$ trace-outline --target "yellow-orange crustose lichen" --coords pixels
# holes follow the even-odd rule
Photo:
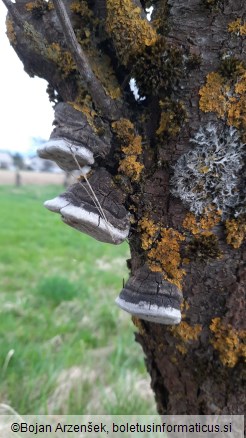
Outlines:
[[[215,349],[218,351],[221,362],[226,366],[232,369],[242,357],[246,361],[246,330],[237,330],[233,328],[230,324],[226,325],[222,323],[220,318],[218,317],[211,320],[210,329],[213,334],[213,338],[211,339],[211,343]]]
[[[42,0],[41,1],[39,0],[35,0],[37,1],[32,1],[25,4],[25,7],[27,11],[31,11],[42,6],[43,2]]]
[[[162,272],[164,273],[163,277],[168,281],[176,285],[181,289],[181,282],[185,274],[184,270],[180,268],[181,261],[180,250],[180,244],[185,238],[177,231],[171,228],[162,228],[160,232],[160,239],[157,243],[155,248],[153,248],[148,252],[149,266],[152,271]]]
[[[16,37],[16,33],[15,33],[13,24],[13,20],[8,17],[7,16],[6,23],[6,33],[10,43],[13,45],[15,45],[17,41]]]
[[[207,112],[215,112],[221,119],[225,115],[227,103],[227,95],[230,89],[230,88],[225,82],[224,78],[220,74],[215,72],[212,72],[207,75],[206,84],[199,90],[200,100],[199,104],[202,111]]]
[[[64,78],[66,77],[73,72],[75,72],[77,68],[75,64],[72,56],[71,53],[66,50],[63,49],[59,44],[54,42],[55,43],[53,43],[47,47],[46,52],[47,58],[55,62],[60,70]]]
[[[119,164],[118,170],[119,172],[124,174],[129,177],[132,181],[138,181],[140,178],[140,176],[144,166],[138,160],[136,155],[126,155],[126,157],[121,160]]]
[[[169,99],[164,100],[166,101],[160,101],[159,103],[162,110],[160,118],[159,126],[156,132],[159,137],[168,136],[172,138],[176,137],[179,133],[181,129],[182,124],[186,121],[186,113],[184,105],[182,102],[174,102]]]
[[[239,77],[235,85],[235,94],[230,97],[228,105],[227,114],[228,119],[227,122],[228,124],[237,128],[241,128],[244,132],[246,129],[246,70],[244,74]],[[246,137],[244,134],[244,138]]]
[[[146,252],[149,268],[155,272],[162,272],[164,279],[176,285],[181,289],[181,284],[185,271],[180,268],[181,261],[180,250],[180,244],[185,239],[182,234],[172,228],[159,227],[154,221],[147,217],[144,217],[138,224],[141,235],[141,243],[142,247]]]
[[[200,220],[199,221],[193,213],[188,213],[185,218],[182,225],[186,229],[191,232],[195,236],[199,234],[207,235],[208,236],[212,234],[211,229],[218,224],[221,220],[221,212],[219,211],[212,211],[208,212],[205,212],[205,214],[201,216]]]
[[[112,68],[111,61],[109,57],[106,54],[100,53],[96,50],[91,48],[88,54],[89,61],[93,71],[102,84],[105,90],[106,94],[108,94],[112,99],[116,99],[120,98],[121,94],[121,90],[117,79]]]
[[[189,303],[185,300],[182,301],[184,302],[182,302],[180,307],[181,309],[182,318],[183,320],[186,316],[186,312],[189,310],[190,306]]]
[[[93,103],[91,98],[83,88],[81,88],[78,93],[76,97],[75,101],[70,101],[66,103],[68,103],[75,109],[78,111],[82,112],[86,117],[88,123],[94,131],[94,132],[98,134],[98,129],[95,123],[95,119],[97,115],[96,111],[93,108]]]
[[[153,220],[149,219],[145,217],[139,221],[138,224],[140,228],[141,232],[141,237],[142,247],[145,251],[146,250],[150,249],[153,243],[156,239],[159,231],[159,227],[155,224]]]
[[[144,50],[145,46],[151,46],[157,39],[157,34],[150,24],[145,18],[141,18],[141,9],[135,6],[131,0],[107,0],[107,10],[106,29],[111,36],[116,50],[123,65],[127,65],[130,59],[133,55],[135,56]]]
[[[118,171],[129,177],[133,181],[139,181],[144,166],[139,160],[139,158],[142,153],[142,137],[134,134],[134,125],[127,119],[121,119],[112,123],[112,128],[118,140],[121,145],[121,150],[125,157],[121,159],[119,163]]]
[[[112,128],[116,136],[119,140],[120,144],[128,145],[131,141],[133,141],[135,133],[134,129],[134,125],[131,123],[129,119],[125,119],[123,118],[119,120],[112,123]]]
[[[179,341],[177,345],[176,346],[177,350],[182,354],[187,354],[189,345],[192,345],[192,341],[193,342],[197,341],[202,330],[202,326],[200,324],[196,324],[193,326],[189,325],[186,321],[181,321],[180,325],[170,327],[169,330],[175,337]]]
[[[206,78],[206,83],[199,91],[200,98],[199,105],[201,110],[205,112],[215,112],[218,117],[225,120],[229,126],[233,126],[242,130],[245,136],[246,124],[246,71],[242,64],[241,65],[237,72],[236,78],[230,79],[222,77],[219,73],[213,72],[209,73]]]
[[[45,2],[42,0],[36,0],[28,2],[25,5],[26,10],[30,12],[37,11],[39,11],[44,13],[45,11],[54,9],[53,3],[51,1]]]
[[[226,230],[226,237],[227,243],[231,245],[236,249],[238,249],[246,238],[246,217],[244,216],[241,217],[237,219],[230,219],[226,220],[225,224]]]
[[[91,10],[90,10],[86,1],[82,0],[73,1],[70,6],[71,11],[82,16],[91,17],[93,16],[93,14]]]
[[[246,36],[246,22],[244,23],[242,23],[242,19],[240,18],[239,18],[234,21],[230,22],[228,26],[228,30],[229,32],[237,34],[239,36]]]
[[[205,261],[209,259],[221,258],[221,252],[219,248],[219,242],[217,236],[210,230],[221,221],[221,212],[217,211],[214,212],[209,212],[205,215],[201,216],[200,220],[196,219],[195,215],[191,213],[188,213],[183,222],[183,227],[190,233],[194,236],[189,242],[185,249],[185,253],[189,260],[195,259],[196,260]],[[182,263],[186,263],[186,258],[184,258]]]
[[[79,18],[74,22],[76,23],[74,28],[78,42],[83,48],[87,56],[93,72],[102,84],[106,92],[111,98],[116,99],[120,97],[121,93],[120,87],[112,66],[110,57],[106,55],[103,51],[98,49],[91,34],[95,32],[99,24],[98,18],[94,15],[92,10],[88,7],[88,2],[84,0],[78,0],[72,2],[70,6],[71,11]]]

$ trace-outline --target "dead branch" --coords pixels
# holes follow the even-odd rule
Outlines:
[[[114,102],[107,96],[101,83],[96,77],[92,70],[87,58],[87,57],[78,42],[75,35],[70,19],[68,15],[64,4],[62,0],[54,0],[53,3],[58,17],[61,24],[64,35],[68,46],[72,54],[77,67],[80,74],[83,80],[84,80],[96,106],[101,110],[103,116],[108,117],[114,119],[119,117],[119,113]]]

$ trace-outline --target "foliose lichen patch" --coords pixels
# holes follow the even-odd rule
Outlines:
[[[223,219],[232,215],[237,216],[245,212],[245,192],[241,172],[244,166],[245,146],[240,140],[238,131],[232,127],[222,126],[221,129],[211,123],[199,130],[191,141],[196,146],[178,159],[174,167],[174,174],[171,180],[172,189],[171,190],[173,195],[180,198],[190,211],[196,215],[200,215],[211,208],[221,211]]]

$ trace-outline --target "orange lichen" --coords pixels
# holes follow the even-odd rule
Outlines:
[[[189,264],[191,260],[188,258],[186,257],[182,259],[182,264],[187,265]]]
[[[204,261],[209,259],[220,258],[221,256],[221,252],[219,248],[219,242],[217,236],[211,231],[221,220],[221,211],[208,211],[198,220],[193,213],[188,213],[185,218],[183,222],[183,227],[190,233],[194,236],[189,242],[185,249],[185,253],[188,258],[198,260]]]
[[[162,112],[158,130],[156,132],[157,135],[162,135],[160,134],[166,133],[170,135],[171,137],[175,137],[180,131],[180,127],[175,121],[176,117],[175,112],[172,111],[168,112]]]
[[[213,72],[208,74],[206,80],[206,84],[199,90],[200,100],[199,105],[201,110],[205,112],[215,112],[221,119],[225,115],[226,109],[226,102],[227,104],[226,94],[230,91],[224,80],[222,76],[219,73]]]
[[[43,0],[34,0],[36,1],[32,1],[25,4],[25,7],[27,11],[32,11],[41,7],[43,7]]]
[[[244,132],[246,129],[246,70],[238,79],[235,85],[235,92],[234,96],[231,96],[228,103],[227,113],[228,119],[228,124],[242,129]]]
[[[246,36],[246,22],[244,23],[242,23],[242,19],[240,18],[237,19],[232,22],[230,24],[229,22],[228,29],[229,32],[237,34],[239,36]]]
[[[55,43],[53,43],[47,47],[46,52],[47,58],[55,62],[60,70],[64,78],[66,77],[77,69],[72,56],[71,53],[66,50],[63,49],[59,44],[54,42]]]
[[[119,161],[119,164],[118,171],[124,174],[134,181],[139,181],[144,165],[137,161],[137,156],[133,155],[129,155]]]
[[[146,252],[149,269],[154,272],[162,272],[164,279],[176,285],[181,289],[181,284],[185,271],[180,268],[181,263],[180,248],[181,242],[185,239],[184,236],[172,228],[165,228],[158,225],[148,216],[144,216],[138,223],[138,227],[141,237],[141,246]]]
[[[156,132],[157,135],[162,137],[166,135],[173,138],[177,136],[181,130],[181,126],[186,120],[186,114],[184,106],[181,102],[174,102],[169,99],[164,100],[166,101],[160,101],[159,103],[162,110],[160,119],[159,126]]]
[[[72,2],[70,6],[71,11],[73,12],[74,16],[71,17],[73,25],[77,40],[82,47],[83,45],[83,50],[88,49],[87,56],[88,56],[93,46],[91,39],[91,32],[96,29],[98,22],[97,18],[94,15],[92,11],[88,6],[88,2],[83,0],[78,0]]]
[[[132,56],[135,56],[142,52],[146,46],[151,46],[157,39],[157,33],[146,19],[141,17],[141,9],[135,6],[131,0],[107,0],[107,11],[106,28],[112,38],[116,50],[121,61],[125,65],[127,65]]]
[[[15,30],[14,29],[13,20],[8,17],[7,16],[6,23],[6,33],[9,40],[10,44],[15,45],[17,41],[16,36]]]
[[[124,174],[129,177],[133,181],[139,181],[144,166],[139,160],[139,158],[142,153],[142,137],[134,134],[134,125],[127,119],[122,118],[122,119],[112,123],[112,128],[118,141],[121,146],[121,150],[124,156],[120,161],[118,171]]]
[[[189,345],[192,345],[192,341],[193,342],[197,341],[202,330],[202,326],[200,324],[196,324],[193,326],[189,325],[186,321],[181,321],[180,325],[170,327],[169,330],[179,342],[176,346],[177,350],[182,354],[187,354]]]
[[[189,231],[194,235],[199,234],[200,232],[200,227],[198,222],[197,224],[196,216],[192,213],[188,213],[185,218],[182,225],[183,225],[183,227]]]
[[[129,121],[131,120],[127,119],[122,118],[112,123],[112,128],[116,136],[119,140],[120,143],[126,145],[133,141],[135,133],[134,132],[134,125]]]
[[[53,10],[54,8],[53,1],[52,0],[48,0],[47,5],[48,6],[48,10]]]
[[[87,53],[88,58],[93,71],[102,84],[105,90],[106,94],[108,94],[112,99],[116,99],[120,98],[121,94],[121,90],[119,84],[112,67],[110,58],[105,54],[99,51],[92,47],[90,49]]]
[[[182,301],[184,302],[182,302],[180,307],[182,316],[182,320],[183,319],[186,317],[186,313],[189,309],[190,307],[189,303],[185,300]]]
[[[206,235],[208,236],[212,234],[210,230],[215,226],[221,221],[221,211],[209,211],[204,213],[199,220],[196,217],[193,213],[188,213],[185,218],[182,225],[186,229],[190,232],[195,236],[199,234]]]
[[[31,11],[35,8],[37,7],[37,1],[33,1],[35,2],[30,2],[26,3],[25,7],[27,11]]]
[[[184,270],[180,268],[181,260],[180,251],[180,247],[181,241],[185,240],[184,236],[177,231],[171,228],[161,228],[159,240],[155,244],[148,252],[147,256],[150,269],[155,272],[163,272],[163,278],[168,281],[176,285],[181,289],[181,283],[183,278],[185,274]]]
[[[152,220],[147,217],[145,217],[139,221],[138,225],[141,232],[141,238],[142,248],[145,250],[150,249],[157,237],[157,235],[159,231],[159,226],[156,225],[153,220]]]
[[[76,0],[78,1],[73,1],[70,6],[71,11],[82,16],[91,17],[93,16],[93,14],[91,10],[90,10],[86,1],[80,0],[81,1]]]
[[[25,5],[25,7],[28,12],[32,12],[35,13],[35,12],[43,14],[44,13],[49,10],[54,9],[54,7],[51,1],[47,2],[45,2],[42,0],[35,0],[33,1],[27,2]]]
[[[137,136],[135,137],[134,137],[130,144],[127,146],[122,147],[122,151],[127,155],[139,155],[142,153],[142,149],[141,136]]]
[[[72,107],[78,111],[82,112],[86,117],[88,123],[96,133],[98,133],[98,129],[95,123],[95,118],[97,114],[93,108],[92,107],[92,103],[91,99],[89,95],[87,95],[84,100],[80,99],[79,98],[72,102],[68,102]]]
[[[225,224],[226,230],[226,237],[227,243],[234,247],[236,249],[238,249],[246,238],[246,218],[245,216],[238,219],[236,219],[226,220]]]
[[[219,210],[217,211],[210,211],[203,213],[205,214],[201,216],[200,223],[201,230],[204,232],[210,230],[215,226],[221,221],[221,216],[222,212]]]
[[[205,112],[215,112],[219,118],[226,119],[227,125],[242,129],[243,136],[245,135],[246,125],[246,71],[242,63],[239,63],[234,73],[234,77],[231,79],[222,77],[219,73],[214,72],[207,74],[206,83],[199,91],[200,99],[199,105],[201,110]]]
[[[72,2],[70,6],[71,11],[78,16],[74,20],[74,26],[76,37],[86,54],[92,70],[103,86],[106,93],[113,99],[118,99],[121,95],[121,90],[113,68],[110,57],[106,55],[103,51],[98,49],[92,36],[98,27],[99,23],[99,19],[94,15],[92,10],[88,7],[88,2],[84,0],[78,0]]]
[[[246,359],[246,330],[237,330],[233,328],[230,324],[226,325],[221,322],[221,318],[217,317],[211,320],[210,329],[214,336],[212,340],[211,338],[211,343],[216,350],[218,351],[221,362],[227,367],[232,368],[236,365],[241,358]]]

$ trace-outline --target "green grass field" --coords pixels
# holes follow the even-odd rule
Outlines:
[[[103,244],[64,225],[58,216],[43,208],[43,202],[64,190],[56,186],[32,186],[20,187],[0,186],[1,211],[0,224],[0,403],[10,406],[21,414],[156,414],[154,399],[152,394],[141,348],[134,340],[134,328],[130,316],[116,307],[114,301],[122,286],[122,279],[128,277],[125,260],[129,255],[127,244],[116,246]]]

